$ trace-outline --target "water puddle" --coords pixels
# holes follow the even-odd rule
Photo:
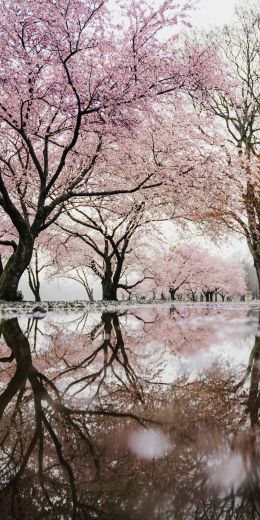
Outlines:
[[[260,353],[259,308],[242,305],[165,305],[90,312],[49,312],[40,320],[27,315],[9,316],[1,322],[0,395],[0,472],[1,490],[0,501],[1,519],[42,519],[167,520],[178,519],[260,519],[260,490],[259,395]]]

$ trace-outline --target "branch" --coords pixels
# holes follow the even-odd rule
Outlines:
[[[10,241],[8,240],[4,240],[0,239],[0,244],[3,245],[12,247],[14,250],[15,252],[17,248],[17,245],[15,241],[11,240]]]

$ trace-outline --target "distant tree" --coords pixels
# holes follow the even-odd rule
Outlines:
[[[151,259],[146,257],[143,260],[149,268],[153,280],[147,288],[150,291],[156,289],[159,293],[163,292],[169,295],[172,301],[184,295],[195,301],[203,294],[207,301],[213,301],[214,296],[221,295],[223,302],[226,296],[234,296],[245,295],[247,290],[245,280],[245,273],[243,268],[240,263],[211,254],[194,242],[192,243],[183,243],[177,246],[164,249],[163,251],[157,250],[153,255]]]

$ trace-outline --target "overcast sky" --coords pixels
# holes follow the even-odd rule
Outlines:
[[[197,26],[204,27],[206,28],[211,26],[228,24],[228,23],[232,22],[235,4],[239,3],[235,0],[199,0],[197,9],[191,16],[192,23]]]
[[[220,26],[232,22],[235,4],[239,3],[235,0],[199,0],[196,10],[191,15],[191,24],[197,27],[208,29],[217,25]],[[42,296],[42,299],[61,300],[65,300],[84,299],[86,296],[84,291],[79,284],[69,281],[58,280],[55,284],[53,281],[50,285],[48,282],[44,281],[41,292]],[[27,283],[27,276],[25,276],[21,284],[21,288],[24,295],[25,299],[32,299],[32,294]],[[227,252],[237,249],[241,249],[238,241],[232,240],[227,248]],[[96,289],[95,294],[96,298],[100,297],[100,292]]]

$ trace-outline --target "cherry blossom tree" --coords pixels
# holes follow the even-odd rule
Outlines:
[[[200,295],[204,295],[207,301],[213,301],[213,296],[221,295],[223,302],[226,296],[236,296],[245,295],[247,291],[245,279],[245,272],[241,264],[233,260],[225,259],[221,259],[218,255],[214,255],[210,253],[195,242],[191,243],[182,243],[173,247],[168,247],[163,250],[157,249],[151,259],[143,257],[143,260],[149,268],[149,272],[153,281],[146,285],[144,289],[150,293],[169,295],[173,301],[181,296],[190,296],[194,302]]]
[[[212,198],[206,217],[214,223],[212,233],[216,233],[216,224],[222,229],[237,233],[245,237],[253,258],[260,286],[260,204],[259,181],[259,147],[260,143],[259,134],[260,113],[259,109],[260,91],[259,57],[260,53],[260,14],[259,3],[252,3],[246,6],[239,5],[236,9],[233,24],[208,35],[207,40],[212,42],[219,57],[219,70],[227,79],[225,88],[220,85],[218,89],[212,90],[206,104],[200,104],[200,109],[206,110],[212,113],[215,119],[211,128],[217,137],[220,147],[226,152],[227,160],[226,167],[219,170],[219,180],[220,186],[224,178],[228,179],[232,192],[232,196],[227,190],[225,203],[219,203],[218,199]]]
[[[125,22],[119,26],[114,24],[108,0],[61,0],[57,2],[37,0],[20,0],[19,5],[7,0],[0,6],[0,36],[2,51],[0,61],[0,129],[1,135],[0,158],[0,208],[13,227],[15,241],[4,236],[1,243],[13,249],[0,277],[0,299],[16,299],[19,279],[31,260],[34,243],[39,234],[52,225],[65,209],[68,202],[80,196],[88,200],[93,196],[132,192],[149,185],[150,175],[127,178],[116,184],[114,179],[103,178],[103,172],[108,172],[111,149],[122,145],[126,136],[133,135],[138,124],[140,129],[147,117],[153,118],[161,99],[177,92],[202,91],[210,75],[205,51],[191,55],[186,63],[179,59],[175,41],[178,33],[177,20],[185,21],[189,5],[177,6],[170,0],[164,0],[156,9],[133,1],[116,4]],[[160,36],[166,27],[173,29],[169,35]],[[131,147],[137,146],[137,140]]]
[[[247,292],[245,277],[245,271],[240,263],[229,259],[221,259],[218,256],[208,255],[204,262],[206,275],[201,280],[201,289],[206,298],[206,301],[213,301],[213,296],[217,301],[217,295],[219,294],[224,302],[226,297],[240,296],[244,296]]]
[[[102,300],[117,300],[118,290],[129,292],[147,279],[151,278],[149,271],[142,263],[142,243],[145,233],[150,232],[153,221],[159,219],[160,215],[158,206],[156,216],[151,212],[151,208],[155,211],[156,207],[155,203],[151,206],[150,193],[148,199],[141,196],[137,197],[129,196],[124,201],[123,207],[120,206],[120,201],[118,197],[112,198],[108,201],[103,198],[93,201],[91,207],[73,205],[65,218],[61,219],[57,225],[59,229],[58,239],[60,242],[54,259],[58,276],[62,274],[78,281],[85,286],[89,297],[88,280],[90,274],[100,280],[102,288]],[[139,275],[135,281],[131,281],[133,271]],[[151,236],[156,236],[156,227]]]
[[[68,249],[78,252],[82,250],[79,241],[85,244],[86,252],[73,255],[77,258],[75,268],[80,268],[83,276],[77,277],[81,284],[86,277],[81,270],[88,266],[102,282],[104,299],[116,299],[118,288],[129,292],[142,281],[149,279],[149,273],[142,259],[142,253],[137,242],[135,246],[135,256],[129,254],[133,249],[132,240],[143,233],[142,228],[150,222],[168,219],[182,224],[188,220],[195,220],[207,211],[212,195],[219,199],[227,192],[218,183],[215,173],[225,160],[225,152],[220,153],[215,141],[204,132],[202,127],[208,127],[211,119],[200,117],[200,128],[198,128],[198,117],[184,107],[183,100],[176,97],[174,106],[169,106],[170,115],[164,116],[164,128],[155,124],[149,129],[142,127],[142,135],[138,133],[138,149],[132,150],[132,141],[125,139],[123,147],[110,150],[110,159],[104,164],[103,178],[109,180],[113,174],[119,184],[124,177],[143,177],[153,179],[153,185],[149,184],[149,190],[144,186],[136,192],[110,198],[97,197],[86,205],[84,198],[78,198],[77,203],[70,201],[66,206],[66,210],[58,219],[56,223],[64,233],[62,240],[66,246],[62,255],[58,255],[58,267],[68,272],[68,267],[73,269],[74,260]],[[150,236],[150,255],[154,254],[151,247],[154,237]],[[77,239],[67,243],[67,236]],[[122,280],[123,275],[127,275],[128,281]],[[141,262],[137,261],[137,248]],[[123,266],[128,267],[128,272],[124,272]],[[189,155],[184,154],[184,150],[189,150]],[[132,277],[139,272],[139,278]],[[171,118],[173,113],[175,118],[173,123]]]
[[[170,247],[168,243],[164,243],[163,247],[157,243],[151,256],[148,246],[143,254],[143,264],[146,265],[151,275],[151,281],[148,282],[140,289],[154,296],[164,295],[170,297],[173,301],[181,294],[191,293],[193,289],[196,292],[201,283],[203,272],[205,266],[203,260],[207,253],[195,243],[182,243],[178,245]]]

